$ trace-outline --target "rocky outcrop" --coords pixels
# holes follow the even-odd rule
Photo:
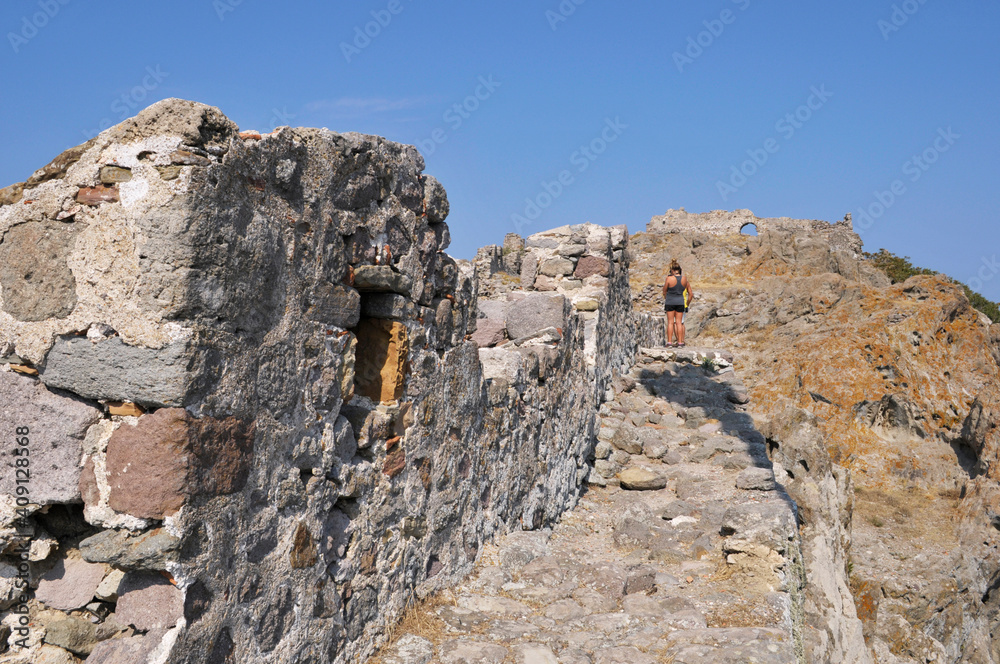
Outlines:
[[[847,571],[851,552],[853,489],[849,470],[831,462],[823,435],[814,416],[806,410],[790,408],[768,423],[763,433],[768,437],[769,456],[774,463],[775,476],[796,503],[805,579],[802,591],[806,627],[803,637],[805,660],[809,662],[845,662],[870,664],[874,661],[864,639],[861,621],[858,617]]]
[[[808,522],[802,526],[804,559],[809,559],[810,540],[829,548],[832,559],[846,558],[848,570],[824,597],[812,599],[817,615],[828,615],[822,649],[852,642],[843,628],[850,613],[842,583],[848,579],[867,646],[877,661],[1000,661],[991,651],[993,609],[983,600],[996,576],[996,529],[989,524],[994,480],[984,478],[982,423],[996,416],[981,416],[977,404],[994,403],[999,375],[992,330],[974,310],[960,288],[944,277],[919,276],[894,286],[864,259],[847,223],[758,224],[758,237],[736,235],[732,223],[750,218],[741,212],[704,215],[673,214],[678,224],[651,223],[651,232],[632,237],[632,285],[638,308],[655,312],[665,264],[676,257],[699,295],[687,317],[688,335],[707,345],[726,344],[739,355],[753,413],[761,420],[779,420],[789,408],[811,411],[831,460],[832,478],[807,472],[805,487],[795,494],[802,470],[787,485],[804,511],[814,502],[831,532],[850,533],[851,546],[838,553],[826,536],[811,536]],[[849,470],[854,488],[844,508],[843,475]],[[835,525],[851,511],[851,528]]]

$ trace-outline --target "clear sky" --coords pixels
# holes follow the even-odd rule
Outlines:
[[[375,0],[328,2],[241,0],[105,1],[71,0],[5,0],[0,7],[0,186],[23,180],[54,156],[163,97],[182,97],[218,106],[244,129],[267,130],[284,124],[373,133],[418,146],[451,198],[452,255],[469,258],[481,244],[501,243],[506,232],[529,233],[568,223],[626,224],[633,233],[670,207],[700,211],[748,208],[758,215],[838,220],[850,211],[869,251],[884,247],[978,287],[987,297],[1000,301],[1000,185],[1000,3],[988,0],[845,0],[834,2],[731,0],[688,2]]]

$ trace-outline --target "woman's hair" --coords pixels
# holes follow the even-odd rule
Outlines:
[[[672,272],[676,271],[682,274],[682,269],[676,259],[672,259],[669,270]]]

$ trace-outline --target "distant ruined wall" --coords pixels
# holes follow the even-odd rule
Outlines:
[[[830,243],[832,249],[849,251],[857,255],[862,252],[862,242],[855,232],[849,214],[842,220],[833,224],[818,220],[799,220],[786,217],[776,218],[758,218],[749,210],[743,209],[730,212],[720,210],[696,214],[688,213],[684,208],[668,210],[664,215],[654,216],[647,225],[647,233],[683,233],[700,232],[719,235],[739,234],[745,226],[753,224],[760,234],[775,231],[784,232],[803,233],[824,238]]]
[[[482,545],[500,531],[545,526],[576,502],[593,453],[595,413],[613,375],[632,364],[635,349],[624,230],[589,228],[593,242],[570,263],[596,269],[586,299],[535,291],[508,294],[521,318],[519,344],[477,348],[478,276],[448,256],[447,197],[414,148],[371,136],[282,127],[270,135],[244,134],[214,107],[168,99],[61,156],[26,182],[0,190],[0,388],[4,470],[0,514],[0,637],[10,645],[0,662],[64,661],[67,650],[92,662],[347,662],[370,654],[410,601],[453,583],[470,570]],[[18,513],[14,448],[30,451],[30,498]]]

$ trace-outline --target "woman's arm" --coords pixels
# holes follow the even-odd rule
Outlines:
[[[690,303],[695,297],[689,281],[685,275],[682,283],[684,287],[688,293],[688,302]]]

